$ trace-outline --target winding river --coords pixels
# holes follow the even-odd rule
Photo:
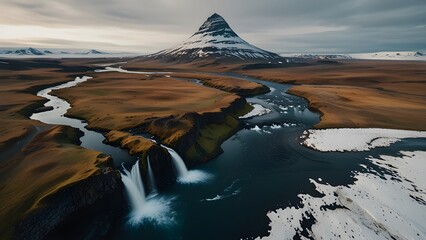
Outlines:
[[[416,139],[403,140],[387,148],[379,148],[366,152],[324,153],[301,146],[300,137],[305,130],[310,128],[319,121],[319,115],[310,111],[304,99],[285,93],[292,86],[274,83],[229,73],[227,75],[263,84],[271,89],[270,93],[248,98],[248,102],[261,105],[271,110],[270,114],[243,120],[245,127],[221,145],[225,153],[207,163],[195,168],[209,175],[206,181],[197,184],[177,183],[154,197],[146,199],[152,207],[152,212],[138,223],[129,224],[127,213],[114,225],[109,237],[116,239],[248,239],[267,235],[269,228],[269,220],[266,214],[275,209],[301,205],[298,194],[319,195],[310,179],[336,186],[352,184],[356,180],[351,173],[365,170],[361,165],[377,168],[366,159],[370,156],[377,157],[382,154],[397,155],[400,150],[426,150],[424,140]],[[79,120],[63,117],[70,105],[65,101],[49,94],[53,90],[72,86],[89,79],[85,76],[68,83],[40,91],[38,95],[50,100],[46,105],[55,107],[53,111],[33,114],[31,118],[47,123],[68,125],[80,129],[85,135],[81,138],[82,146],[104,152],[112,155],[117,165],[130,157],[125,151],[102,143],[103,135],[86,129],[87,124]]]
[[[44,89],[38,92],[37,95],[48,100],[44,106],[47,107],[53,107],[53,110],[35,113],[30,116],[30,119],[37,120],[47,124],[64,125],[79,129],[85,134],[80,138],[81,146],[90,149],[105,153],[112,156],[116,165],[118,166],[123,162],[134,162],[134,157],[130,156],[125,150],[115,147],[103,143],[104,137],[101,133],[87,129],[87,123],[81,120],[67,117],[64,114],[72,107],[68,102],[56,96],[50,94],[52,91],[67,88],[73,87],[92,78],[84,75],[83,77],[76,77],[75,80],[62,84]]]

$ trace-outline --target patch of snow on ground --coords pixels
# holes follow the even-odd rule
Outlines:
[[[97,72],[101,72],[99,73],[106,72],[118,72],[122,73],[137,74],[169,74],[172,72],[150,72],[136,71],[132,71],[124,69],[120,66],[121,67],[105,67],[105,69],[98,69],[94,71]]]
[[[269,212],[270,226],[269,235],[258,239],[293,239],[293,236],[308,237],[315,239],[426,239],[426,151],[417,151],[413,152],[401,152],[402,156],[398,157],[390,156],[380,156],[380,158],[369,158],[372,163],[382,168],[385,173],[379,174],[371,169],[366,169],[365,173],[353,172],[357,180],[353,185],[345,186],[335,186],[319,183],[314,180],[310,180],[315,186],[317,191],[323,194],[323,197],[315,197],[305,194],[298,195],[303,205],[299,207],[292,206],[274,211]],[[315,221],[310,230],[304,233],[305,236],[300,236],[303,229],[302,224],[313,217]]]
[[[244,115],[239,117],[240,119],[244,119],[251,118],[256,116],[260,116],[265,115],[271,112],[271,109],[263,107],[262,105],[258,104],[252,104],[253,108],[253,110],[248,113]]]
[[[419,131],[399,130],[375,128],[362,128],[358,129],[350,128],[341,128],[339,129],[317,129],[305,131],[303,136],[304,140],[302,144],[306,146],[323,152],[332,151],[366,151],[373,148],[380,147],[385,147],[402,139],[407,138],[426,138],[426,131]]]

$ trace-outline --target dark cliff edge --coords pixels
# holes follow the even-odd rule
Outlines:
[[[73,214],[79,214],[79,211],[98,205],[102,206],[102,202],[106,197],[120,192],[122,187],[120,177],[118,173],[110,168],[104,169],[99,173],[62,189],[57,192],[49,196],[48,199],[44,199],[42,206],[31,212],[20,221],[16,228],[16,239],[42,239],[69,217]],[[66,231],[66,226],[64,231]]]
[[[229,106],[219,109],[221,111],[204,113],[187,113],[180,116],[171,116],[164,118],[157,118],[141,126],[141,130],[149,133],[162,140],[162,143],[171,147],[181,155],[187,166],[193,166],[209,160],[222,153],[221,144],[227,139],[237,132],[240,128],[240,121],[238,117],[248,112],[252,109],[243,97],[238,97]],[[163,131],[167,129],[170,131]]]
[[[111,157],[95,151],[85,149],[78,146],[79,140],[83,133],[70,127],[62,126],[56,126],[39,134],[22,151],[22,157],[15,159],[13,164],[3,169],[3,174],[12,174],[18,177],[19,181],[6,182],[4,192],[14,196],[4,213],[6,217],[15,214],[11,218],[8,232],[1,236],[16,239],[45,239],[58,229],[62,229],[60,239],[72,234],[62,234],[71,233],[75,234],[72,239],[78,239],[87,234],[83,232],[84,226],[78,224],[84,221],[92,223],[85,226],[93,225],[97,218],[117,213],[121,205],[111,206],[111,201],[122,201],[122,186],[120,174],[116,171]],[[68,220],[74,216],[86,214],[84,218],[67,225]],[[94,214],[87,215],[88,211]]]

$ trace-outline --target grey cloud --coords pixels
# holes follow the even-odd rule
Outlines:
[[[356,52],[386,50],[426,50],[426,4],[425,0],[292,0],[270,0],[266,1],[252,0],[181,0],[177,1],[157,0],[58,0],[54,1],[46,0],[31,1],[21,0],[0,0],[1,5],[10,10],[0,16],[0,21],[16,24],[34,24],[42,26],[69,27],[90,26],[95,28],[112,26],[121,28],[157,31],[191,35],[208,16],[215,12],[219,13],[227,20],[237,33],[248,41],[266,49],[279,52],[305,52],[320,49],[347,52]],[[308,29],[313,27],[327,27],[331,29],[335,28],[342,30],[311,33],[295,34],[285,34],[295,28]],[[152,44],[152,51],[157,51],[157,44]],[[23,18],[13,17],[18,11]],[[171,39],[170,45],[175,44],[176,39]]]

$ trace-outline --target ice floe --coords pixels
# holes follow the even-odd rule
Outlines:
[[[280,105],[279,108],[284,111],[287,111],[288,109],[288,107],[285,107]]]
[[[259,104],[252,104],[253,108],[253,110],[248,113],[244,115],[239,117],[240,119],[244,119],[251,118],[256,116],[260,116],[265,115],[271,112],[272,110],[263,106]]]
[[[257,125],[256,125],[249,130],[260,131],[263,130]]]
[[[301,238],[326,239],[426,239],[426,151],[416,151],[414,152],[401,152],[402,156],[381,156],[377,158],[368,157],[373,164],[382,168],[382,173],[366,168],[364,173],[354,172],[354,177],[357,179],[354,184],[347,186],[333,186],[310,180],[315,186],[317,191],[323,194],[323,197],[313,197],[307,194],[298,195],[302,203],[301,207],[292,206],[274,211],[270,211],[267,215],[270,220],[269,236],[260,237],[256,239],[293,239],[293,235]],[[309,221],[312,225],[307,231],[303,231]]]
[[[332,151],[366,151],[373,148],[380,147],[385,147],[402,139],[407,138],[426,138],[426,131],[395,130],[393,129],[369,128],[361,128],[357,129],[351,128],[342,128],[338,129],[317,129],[305,131],[303,136],[301,138],[305,140],[301,143],[306,146],[323,152]]]
[[[217,194],[215,197],[211,198],[202,199],[201,201],[208,201],[206,202],[221,200],[230,197],[235,196],[239,194],[241,190],[241,188],[236,185],[239,185],[239,179],[237,179],[232,182],[230,186],[226,187],[222,194],[221,195]]]

